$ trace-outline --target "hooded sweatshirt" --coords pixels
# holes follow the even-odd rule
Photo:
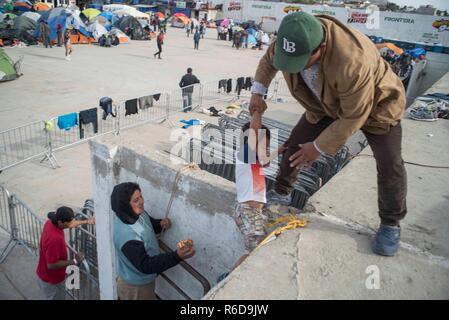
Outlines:
[[[158,274],[178,264],[181,260],[175,251],[161,254],[156,236],[156,234],[162,231],[160,224],[161,220],[154,219],[146,212],[139,215],[135,214],[130,204],[130,200],[133,192],[133,183],[123,183],[114,187],[111,197],[111,206],[116,215],[114,219],[114,242],[117,260],[116,264],[117,268],[117,274],[127,283],[131,285],[145,285],[153,282]]]

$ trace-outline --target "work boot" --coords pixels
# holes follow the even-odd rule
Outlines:
[[[374,253],[384,256],[394,256],[399,249],[400,241],[400,236],[401,228],[398,226],[390,226],[381,224],[377,233],[375,237],[372,249]]]

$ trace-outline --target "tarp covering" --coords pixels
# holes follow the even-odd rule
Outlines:
[[[392,43],[379,43],[381,44],[376,44],[376,46],[378,49],[382,49],[385,48],[389,49],[393,51],[397,54],[399,55],[403,54],[404,50],[398,47]]]
[[[417,48],[410,50],[406,50],[405,53],[410,55],[415,58],[419,58],[422,55],[426,55],[427,52],[426,51],[424,48]]]
[[[23,15],[18,17],[14,20],[13,28],[19,31],[24,31],[22,30],[29,31],[34,31],[37,26],[37,22]]]
[[[40,3],[35,3],[33,6],[33,8],[37,11],[46,11],[50,10],[50,8],[47,4],[39,2]]]
[[[14,9],[18,11],[19,12],[24,12],[29,11],[32,7],[32,5],[28,3],[24,2],[16,2],[12,5],[14,5]]]
[[[172,26],[175,27],[180,28],[184,28],[189,22],[190,24],[190,19],[183,15],[179,15],[181,16],[174,17],[172,21]]]
[[[35,12],[26,12],[22,14],[21,17],[26,17],[31,19],[37,22],[41,17],[41,15],[39,13]]]

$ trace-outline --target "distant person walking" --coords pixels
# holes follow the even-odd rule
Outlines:
[[[40,30],[43,42],[43,44],[47,49],[49,45],[51,49],[52,47],[52,45],[50,41],[50,29],[46,21],[41,21],[40,26]]]
[[[193,35],[194,31],[194,29],[195,25],[194,27],[194,23],[195,22],[191,21],[190,27],[190,31]]]
[[[192,23],[187,23],[185,29],[186,27],[186,31],[187,37],[189,37],[191,28],[190,24]]]
[[[199,31],[202,39],[203,37],[204,39],[204,28],[205,30],[204,24],[205,23],[201,22],[199,27]]]
[[[158,53],[157,51],[154,55],[154,57],[155,59],[157,55],[158,57],[158,59],[162,59],[161,57],[163,41],[164,41],[164,32],[162,31],[160,31],[159,35],[157,37],[157,41]]]
[[[197,30],[195,33],[193,39],[194,37],[194,49],[199,50],[200,34],[201,33]]]
[[[60,47],[62,46],[62,36],[63,38],[62,26],[61,24],[57,24],[57,46]]]
[[[189,67],[187,70],[187,74],[184,75],[181,80],[179,84],[180,88],[182,88],[183,106],[183,111],[186,113],[192,110],[192,96],[194,88],[193,84],[200,83],[200,81],[196,76],[192,74],[192,68]]]
[[[66,28],[65,32],[64,33],[64,40],[65,54],[65,58],[67,61],[71,61],[72,48],[71,39],[71,32],[69,28]]]

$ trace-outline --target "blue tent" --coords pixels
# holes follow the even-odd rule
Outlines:
[[[254,35],[249,34],[248,37],[248,44],[256,44],[257,42],[257,41],[254,36]]]
[[[113,15],[113,13],[108,11],[104,11],[106,12],[102,12],[99,16],[103,16],[105,18],[110,21],[112,21]]]
[[[41,14],[41,16],[39,20],[38,19],[38,23],[43,20],[44,21],[48,21],[48,20],[51,10],[47,10],[49,11],[41,11],[37,13]]]
[[[49,12],[47,15],[43,14],[39,20],[39,23],[43,20],[43,21],[47,21],[48,25],[50,29],[50,41],[54,41],[57,36],[57,27],[60,23],[62,27],[62,32],[64,32],[68,25],[72,26],[85,36],[90,37],[93,35],[88,31],[80,24],[78,20],[73,17],[72,14],[66,11],[62,11],[59,15],[54,16],[48,19],[51,11],[47,11]],[[33,35],[36,38],[40,36],[40,28],[39,24],[38,24]]]

